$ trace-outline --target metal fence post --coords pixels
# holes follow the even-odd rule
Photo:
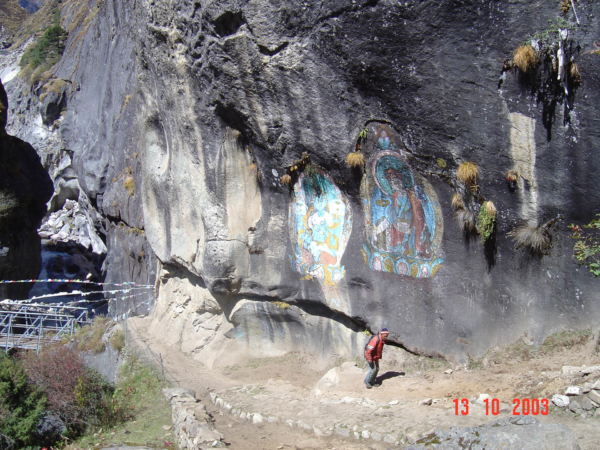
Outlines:
[[[40,343],[42,331],[42,324],[43,320],[41,316],[40,319],[37,342],[36,351],[36,355],[40,354],[39,353]]]
[[[165,381],[164,367],[163,364],[162,355],[159,353],[160,362],[162,375],[163,381]]]
[[[5,349],[7,353],[9,349],[9,337],[12,331],[12,315],[13,314],[9,315],[9,320],[7,330],[6,343],[6,347]]]

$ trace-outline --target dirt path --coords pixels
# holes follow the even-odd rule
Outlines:
[[[514,399],[529,399],[528,406],[533,407],[533,399],[550,398],[571,385],[580,385],[600,378],[600,371],[584,376],[579,373],[567,376],[561,373],[561,367],[600,364],[600,360],[591,343],[564,351],[559,350],[522,361],[515,354],[521,347],[504,349],[481,363],[486,366],[469,372],[463,368],[448,374],[442,368],[417,372],[406,369],[406,376],[394,362],[394,349],[388,347],[381,366],[382,387],[367,390],[363,383],[365,371],[348,361],[327,375],[328,381],[319,381],[327,371],[315,369],[306,356],[293,354],[278,358],[254,360],[209,370],[190,357],[162,343],[160,339],[146,333],[146,319],[136,319],[135,326],[150,347],[162,355],[166,367],[182,387],[194,389],[213,416],[216,428],[223,434],[230,449],[350,449],[403,447],[441,426],[475,426],[526,411],[512,408]],[[582,450],[600,449],[600,409],[584,418],[548,405],[549,415],[542,415],[546,407],[536,402],[541,408],[535,417],[542,422],[563,423],[572,428]],[[481,394],[489,394],[487,414],[485,403],[477,400]],[[464,408],[463,399],[468,399],[468,414],[462,415]],[[496,404],[499,410],[496,416],[491,409]],[[245,417],[254,414],[250,420]]]

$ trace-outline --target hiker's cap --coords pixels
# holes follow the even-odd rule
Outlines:
[[[381,331],[381,333],[385,333],[389,334],[389,332],[387,328],[383,328]]]

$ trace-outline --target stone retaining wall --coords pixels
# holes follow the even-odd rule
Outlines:
[[[600,417],[600,378],[594,381],[587,381],[580,384],[575,384],[570,386],[565,390],[564,395],[556,394],[552,397],[552,403],[556,406],[570,411],[576,415],[580,415],[584,419],[591,416]],[[600,373],[600,366],[581,367],[565,366],[561,369],[561,375],[575,379],[579,377],[585,378],[590,377],[596,378]]]
[[[172,412],[172,421],[178,446],[182,450],[193,450],[213,448],[223,448],[227,446],[222,442],[223,436],[213,427],[205,407],[195,396],[195,391],[189,389],[179,388],[172,388],[170,389],[163,389],[163,393],[167,399],[171,402]]]
[[[374,432],[364,429],[360,429],[357,425],[339,424],[332,426],[328,426],[318,427],[307,423],[301,420],[285,420],[277,416],[270,416],[264,415],[258,412],[249,412],[244,410],[243,407],[237,407],[226,401],[218,395],[211,392],[210,395],[212,402],[221,409],[243,420],[257,424],[265,422],[270,423],[276,423],[283,422],[290,427],[296,427],[314,435],[318,437],[323,437],[330,436],[334,434],[347,438],[353,438],[358,440],[367,439],[371,439],[378,442],[382,441],[388,444],[397,446],[401,444],[407,444],[408,442],[399,442],[394,435]]]

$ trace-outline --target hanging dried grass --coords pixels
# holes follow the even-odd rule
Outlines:
[[[290,175],[286,174],[281,177],[281,184],[284,185],[291,185],[292,179]]]
[[[505,175],[506,180],[510,183],[515,183],[517,182],[519,177],[519,173],[515,170],[509,170]]]
[[[464,162],[459,165],[456,173],[457,179],[462,182],[466,185],[470,185],[475,182],[478,172],[478,167],[475,163],[471,162]]]
[[[529,247],[531,250],[538,251],[542,251],[548,249],[550,245],[550,240],[546,232],[546,230],[541,227],[533,227],[526,225],[514,228],[511,232],[507,233],[515,242],[517,248],[523,246]]]
[[[581,75],[575,62],[572,62],[570,66],[570,70],[569,71],[572,82],[576,85],[581,85],[582,81]]]
[[[460,209],[455,212],[455,219],[458,226],[460,230],[464,233],[468,233],[476,231],[476,218],[473,212],[464,209]]]
[[[514,54],[513,59],[513,64],[519,68],[522,72],[527,73],[533,69],[539,64],[540,60],[537,52],[529,45],[523,45],[518,47]]]
[[[464,209],[464,203],[462,198],[460,194],[456,193],[455,193],[452,198],[451,203],[452,208],[455,210]]]
[[[346,160],[348,167],[363,167],[365,163],[365,160],[363,155],[360,151],[356,151],[348,154]]]

